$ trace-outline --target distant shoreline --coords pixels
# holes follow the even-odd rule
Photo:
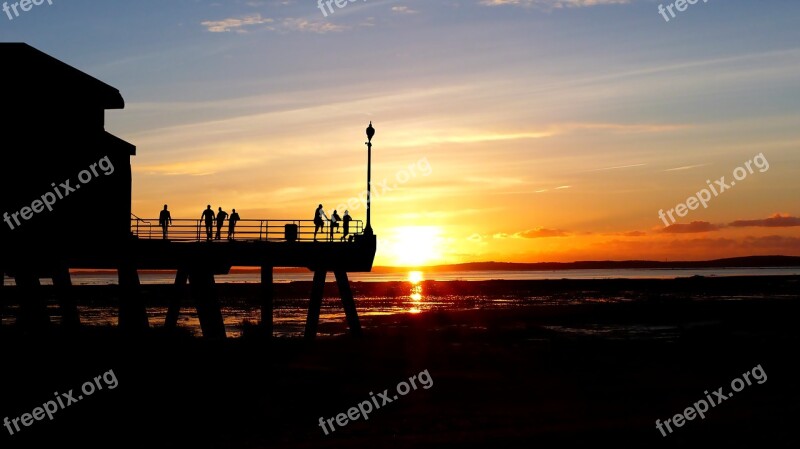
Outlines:
[[[539,262],[530,263],[508,262],[498,262],[492,261],[442,265],[412,267],[380,266],[373,267],[372,274],[406,272],[416,270],[428,272],[459,271],[465,272],[476,271],[549,271],[572,270],[629,269],[692,269],[715,268],[783,268],[800,267],[800,256],[748,256],[744,257],[717,259],[700,261],[659,261],[637,260],[611,261]],[[277,267],[273,270],[277,273],[309,273],[307,268],[291,268]],[[235,274],[260,272],[260,268],[250,267],[233,267],[230,273]],[[71,270],[75,273],[86,274],[99,274],[116,272],[112,270]],[[175,270],[139,270],[143,274],[175,273]]]

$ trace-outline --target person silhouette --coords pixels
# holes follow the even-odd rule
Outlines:
[[[331,215],[330,236],[330,241],[334,241],[334,232],[338,232],[339,222],[340,220],[341,222],[341,217],[338,215],[337,210],[334,210],[332,216]]]
[[[314,242],[317,242],[317,234],[319,230],[324,230],[324,220],[329,220],[323,209],[323,205],[319,204],[315,212],[314,221],[315,226],[314,237]]]
[[[168,211],[168,205],[164,204],[164,209],[160,212],[159,219],[159,224],[162,228],[162,236],[165,241],[168,237],[168,226],[172,225],[172,223],[170,211]]]
[[[224,212],[220,206],[216,217],[217,223],[216,241],[221,239],[221,230],[223,226],[225,220],[228,215],[225,211]]]
[[[239,215],[236,211],[236,209],[232,209],[232,212],[229,218],[229,222],[228,239],[230,240],[234,240],[235,228],[236,224],[240,219]]]
[[[343,235],[341,239],[343,241],[346,239],[349,233],[349,227],[351,220],[352,222],[352,218],[349,214],[349,210],[345,210],[343,220]]]
[[[207,209],[202,212],[201,219],[205,221],[205,226],[207,238],[207,241],[211,241],[213,234],[213,224],[215,217],[215,215],[210,205],[207,205]]]

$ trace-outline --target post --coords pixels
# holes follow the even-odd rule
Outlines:
[[[178,269],[174,283],[175,291],[169,302],[168,309],[164,325],[166,329],[171,330],[176,329],[179,316],[182,301],[185,299],[187,291],[186,285],[188,278],[188,272],[184,269]]]
[[[324,293],[324,288],[327,272],[323,270],[314,271],[314,276],[310,301],[305,332],[305,338],[310,340],[316,337],[322,300]]]
[[[226,338],[224,323],[219,303],[216,296],[214,275],[210,268],[196,268],[190,272],[189,276],[190,282],[190,289],[195,302],[202,331],[204,337],[222,339]]]
[[[41,285],[38,276],[31,271],[17,272],[15,276],[15,281],[17,288],[17,296],[19,300],[19,311],[16,323],[23,328],[40,330],[47,327],[50,323],[49,316],[46,307],[41,289]]]
[[[73,296],[73,292],[69,270],[65,265],[57,268],[52,278],[62,316],[62,326],[69,329],[77,329],[80,325],[80,320],[76,302]]]
[[[261,326],[264,333],[267,337],[271,337],[273,333],[273,301],[274,297],[273,274],[273,266],[265,264],[261,268]]]
[[[128,264],[125,264],[118,269],[119,286],[121,290],[118,322],[120,328],[126,331],[138,331],[149,328],[149,324],[146,309],[141,301],[140,292],[140,282],[136,268]]]
[[[367,235],[372,235],[373,231],[371,225],[371,150],[372,146],[371,142],[367,142],[368,150],[368,185],[367,208],[367,219],[366,228],[364,233]]]
[[[340,295],[346,315],[346,317],[351,333],[354,337],[362,337],[362,332],[352,292],[346,272],[342,271],[335,271],[335,275]]]
[[[371,140],[375,134],[375,130],[372,125],[371,120],[368,127],[366,130],[366,134],[368,138],[368,142],[365,143],[368,147],[368,185],[367,208],[367,218],[366,229],[364,230],[364,234],[369,236],[373,235],[373,231],[371,225],[371,149],[372,147]]]

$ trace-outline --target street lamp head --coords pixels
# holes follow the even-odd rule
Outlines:
[[[372,125],[371,120],[370,123],[367,129],[366,128],[366,133],[368,138],[368,142],[371,142],[372,137],[375,135],[375,130]]]

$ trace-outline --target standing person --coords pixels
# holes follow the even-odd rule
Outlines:
[[[324,230],[324,221],[329,220],[323,209],[323,205],[319,204],[315,212],[314,221],[315,226],[314,237],[314,242],[317,242],[317,234],[319,230]]]
[[[203,212],[200,219],[205,221],[205,226],[207,237],[207,241],[211,241],[213,234],[213,224],[215,217],[214,213],[210,205],[207,205],[207,209]]]
[[[229,218],[229,222],[228,239],[230,240],[234,240],[234,236],[236,223],[240,220],[240,216],[239,215],[236,211],[236,209],[232,209],[232,212]]]
[[[165,241],[168,237],[168,226],[172,225],[172,223],[170,211],[168,211],[168,205],[164,204],[164,209],[160,212],[159,219],[159,224],[162,228],[162,234]]]
[[[334,210],[332,216],[331,215],[330,236],[330,241],[333,241],[335,232],[338,232],[339,221],[341,221],[341,217],[338,215],[337,210]]]
[[[341,239],[343,241],[345,240],[349,233],[349,227],[351,220],[352,222],[352,218],[349,214],[349,212],[347,209],[344,213],[343,222],[343,235]]]
[[[217,223],[216,241],[221,239],[221,230],[223,226],[225,220],[228,215],[225,211],[224,212],[220,206],[216,217]]]

